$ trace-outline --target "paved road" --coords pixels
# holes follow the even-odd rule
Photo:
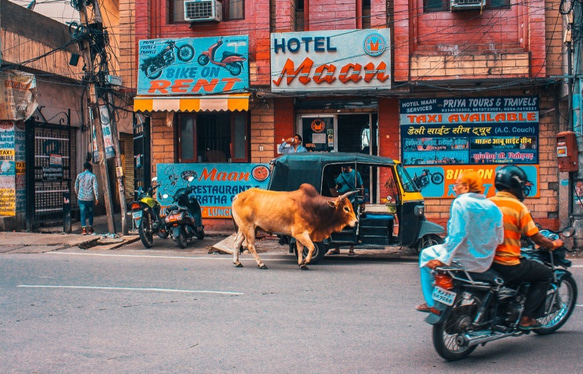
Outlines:
[[[423,315],[412,310],[421,298],[416,261],[360,256],[334,256],[309,271],[299,271],[292,255],[262,254],[270,270],[258,270],[249,254],[243,256],[244,269],[233,268],[230,256],[169,250],[99,249],[69,249],[38,254],[3,254],[0,260],[0,362],[3,372],[27,373],[178,372],[214,373],[221,372],[244,373],[458,373],[547,372],[580,373],[580,350],[583,334],[583,308],[580,303],[571,319],[559,333],[546,337],[528,336],[491,343],[477,349],[469,359],[455,363],[444,362],[432,348],[430,326],[423,322]],[[583,260],[576,260],[575,275],[581,286],[583,278]]]

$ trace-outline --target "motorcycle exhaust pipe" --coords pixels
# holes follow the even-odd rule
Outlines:
[[[487,330],[483,330],[481,331],[471,332],[461,335],[457,337],[457,341],[458,345],[463,346],[467,345],[467,346],[471,347],[482,344],[508,337],[513,336],[518,336],[523,334],[519,331],[515,331],[504,333],[495,331]]]

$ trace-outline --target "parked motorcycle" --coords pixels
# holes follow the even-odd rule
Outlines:
[[[518,336],[530,333],[519,329],[519,322],[522,315],[529,283],[513,284],[505,284],[500,276],[493,269],[483,273],[470,273],[455,264],[449,267],[435,268],[435,287],[433,293],[434,305],[425,322],[433,325],[433,343],[436,350],[441,357],[451,361],[465,358],[473,352],[478,345],[507,337]],[[567,268],[571,266],[571,261],[565,258],[566,252],[571,250],[564,246],[551,252],[544,250],[536,250],[533,242],[520,251],[525,257],[538,260],[553,270],[554,277],[546,297],[544,315],[538,319],[542,327],[533,331],[538,334],[545,335],[555,332],[566,323],[576,305],[577,293],[577,285]],[[552,240],[559,238],[559,234],[549,230],[540,230],[541,234]],[[565,239],[574,235],[574,228],[566,228],[561,234]]]
[[[168,232],[165,228],[164,217],[164,211],[157,200],[153,196],[154,193],[158,186],[156,176],[152,180],[152,184],[156,183],[156,186],[150,186],[146,192],[139,188],[137,195],[137,200],[132,202],[130,206],[132,218],[135,225],[138,229],[140,240],[146,248],[151,248],[153,244],[153,235],[155,234],[164,239],[168,237]]]
[[[143,62],[140,66],[141,69],[149,79],[156,79],[160,77],[164,69],[172,65],[176,60],[176,55],[179,61],[186,62],[192,60],[195,54],[195,50],[194,47],[188,44],[178,46],[174,40],[166,41],[167,46],[162,51],[156,55],[151,57],[145,58]],[[174,49],[178,53],[175,55]]]
[[[193,193],[194,189],[190,184],[195,177],[189,177],[187,187],[178,189],[174,195],[172,204],[166,208],[165,225],[166,229],[177,243],[180,248],[186,248],[188,241],[195,237],[201,241],[205,235],[202,223],[202,214],[200,206],[196,198]],[[166,194],[164,197],[167,198]]]
[[[198,62],[201,66],[205,66],[210,62],[214,64],[222,67],[228,70],[232,74],[230,75],[236,76],[240,74],[243,68],[243,62],[245,61],[245,57],[241,54],[233,52],[227,51],[223,51],[221,60],[219,61],[215,59],[216,52],[219,47],[224,43],[220,37],[216,44],[211,45],[208,51],[204,51],[198,58]]]

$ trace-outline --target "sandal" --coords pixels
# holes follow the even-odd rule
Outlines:
[[[528,331],[535,330],[539,329],[543,327],[540,322],[539,322],[535,320],[532,324],[526,325],[520,325],[519,323],[519,329],[523,331]]]
[[[332,250],[328,252],[328,255],[333,255],[340,254],[340,253],[339,249],[334,249],[336,250]]]
[[[357,254],[353,251],[350,251],[348,254],[348,256],[354,256]]]
[[[425,303],[418,305],[415,309],[420,312],[426,313],[430,313],[431,312],[431,308],[426,304],[428,303]]]

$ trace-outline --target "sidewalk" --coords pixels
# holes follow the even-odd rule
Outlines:
[[[93,227],[96,234],[88,235],[81,235],[81,227],[80,222],[72,222],[71,233],[64,233],[63,226],[43,227],[34,232],[19,231],[15,232],[4,232],[0,231],[0,253],[41,253],[61,250],[68,248],[77,247],[84,249],[99,246],[99,249],[115,249],[136,241],[140,240],[136,231],[132,231],[132,223],[129,216],[126,222],[130,231],[128,235],[121,235],[121,216],[118,212],[114,217],[115,227],[116,233],[110,233],[108,229],[108,223],[107,216],[103,215],[95,217]],[[219,242],[234,233],[220,230],[216,231],[207,231],[205,236],[210,238],[216,237]]]

